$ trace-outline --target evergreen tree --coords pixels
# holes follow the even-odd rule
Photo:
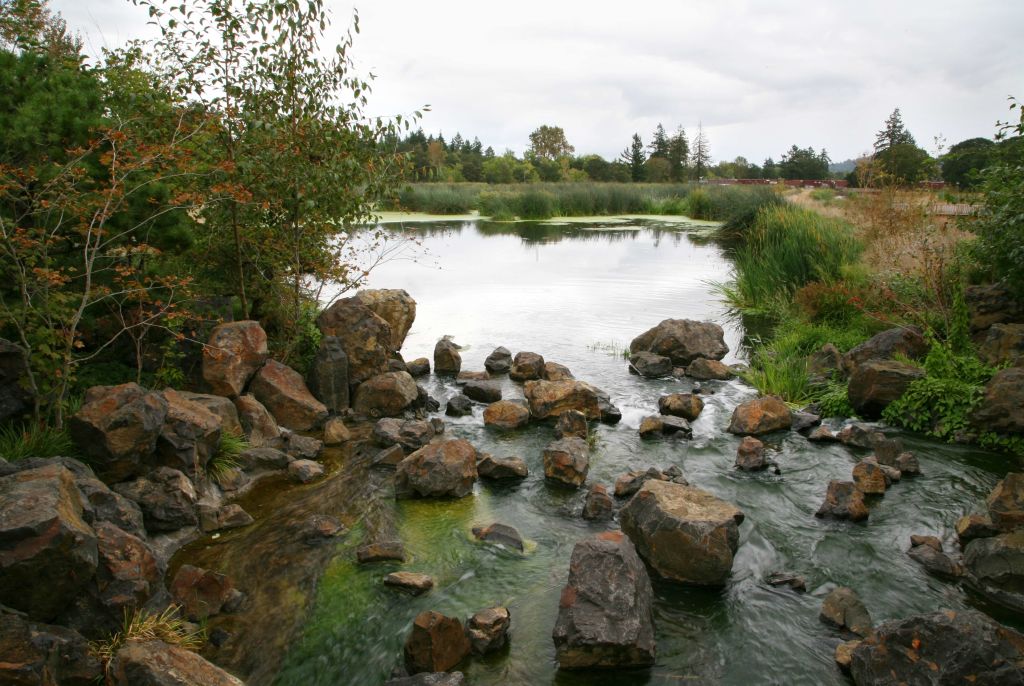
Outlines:
[[[765,159],[762,170],[762,178],[767,179],[775,179],[779,177],[779,171],[778,167],[772,158],[770,157]]]
[[[701,123],[699,123],[697,136],[694,139],[692,149],[691,158],[697,180],[700,180],[705,174],[710,164],[711,158],[707,138],[703,132]]]
[[[644,165],[646,158],[644,151],[644,146],[638,133],[634,133],[632,139],[630,146],[626,148],[620,156],[620,160],[628,166],[631,178],[633,182],[638,182],[644,180]]]
[[[687,165],[689,158],[689,145],[685,130],[680,125],[669,141],[667,158],[670,166],[670,179],[677,182],[685,179],[687,174]]]
[[[904,125],[898,106],[886,120],[882,129],[876,134],[876,139],[874,147],[876,153],[894,146],[903,144],[916,145],[916,141]]]
[[[658,157],[668,159],[670,142],[668,137],[662,124],[658,123],[650,144],[648,148],[651,158]]]

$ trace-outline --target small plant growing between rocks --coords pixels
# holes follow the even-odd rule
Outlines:
[[[154,613],[141,609],[131,611],[126,608],[122,629],[104,640],[90,642],[90,649],[102,663],[105,673],[119,650],[128,642],[134,640],[144,641],[157,640],[191,651],[199,651],[206,644],[206,635],[203,629],[195,629],[180,616],[179,606],[172,604],[160,613]]]
[[[218,484],[227,477],[230,472],[238,468],[239,464],[236,458],[250,447],[248,441],[240,435],[226,430],[222,432],[217,453],[208,462],[206,468],[208,478]]]

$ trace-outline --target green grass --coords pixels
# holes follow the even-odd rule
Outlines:
[[[217,453],[209,461],[206,466],[207,475],[212,481],[219,483],[233,471],[239,468],[238,456],[249,448],[248,441],[243,437],[228,431],[222,431]]]
[[[32,457],[38,457],[77,456],[77,450],[66,429],[57,429],[50,426],[31,423],[22,425],[8,425],[0,428],[0,457],[10,461],[16,461]]]

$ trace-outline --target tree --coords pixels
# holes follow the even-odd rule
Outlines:
[[[680,125],[669,141],[667,158],[669,162],[670,176],[671,180],[676,182],[684,180],[687,174],[687,165],[689,158],[689,145],[685,130]]]
[[[965,140],[955,144],[949,150],[941,159],[941,169],[943,181],[957,185],[961,188],[967,190],[976,188],[981,184],[982,178],[981,173],[995,161],[996,146],[995,142],[989,139],[979,137]]]
[[[893,146],[903,144],[916,145],[916,141],[904,125],[901,116],[900,109],[897,107],[885,121],[883,128],[877,133],[874,148],[876,153]]]
[[[652,157],[646,160],[644,164],[644,179],[649,182],[667,182],[670,178],[670,166],[668,160],[663,157]]]
[[[804,149],[794,145],[782,157],[777,169],[784,179],[797,179],[818,180],[828,178],[829,173],[828,169],[829,159],[824,149],[820,154],[815,152],[812,146]]]
[[[561,127],[542,125],[536,129],[529,135],[530,143],[529,154],[540,159],[556,160],[564,156],[573,155],[574,147],[568,143],[564,131]]]
[[[934,167],[935,162],[926,151],[911,143],[903,143],[890,146],[875,154],[874,158],[882,174],[875,183],[893,183],[897,185],[911,185],[928,177]]]
[[[778,165],[774,162],[773,158],[770,157],[765,159],[762,166],[762,178],[767,179],[777,179],[780,175],[780,171]]]
[[[711,160],[708,141],[702,129],[702,124],[698,123],[698,132],[693,142],[691,157],[691,161],[698,181],[703,178],[710,164]]]
[[[582,168],[591,180],[602,182],[611,180],[611,164],[598,155],[590,155],[584,158]]]
[[[651,158],[658,157],[658,158],[667,159],[669,155],[669,148],[670,142],[664,128],[661,123],[658,123],[651,142],[648,147]]]
[[[620,161],[629,167],[631,181],[636,182],[644,181],[644,164],[646,161],[646,156],[644,152],[644,146],[638,133],[634,133],[632,139],[630,146],[623,151],[620,156]]]

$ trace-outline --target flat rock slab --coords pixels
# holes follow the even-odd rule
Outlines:
[[[393,587],[415,596],[421,595],[434,587],[434,580],[429,575],[412,572],[394,572],[385,576],[383,582],[387,586]]]

